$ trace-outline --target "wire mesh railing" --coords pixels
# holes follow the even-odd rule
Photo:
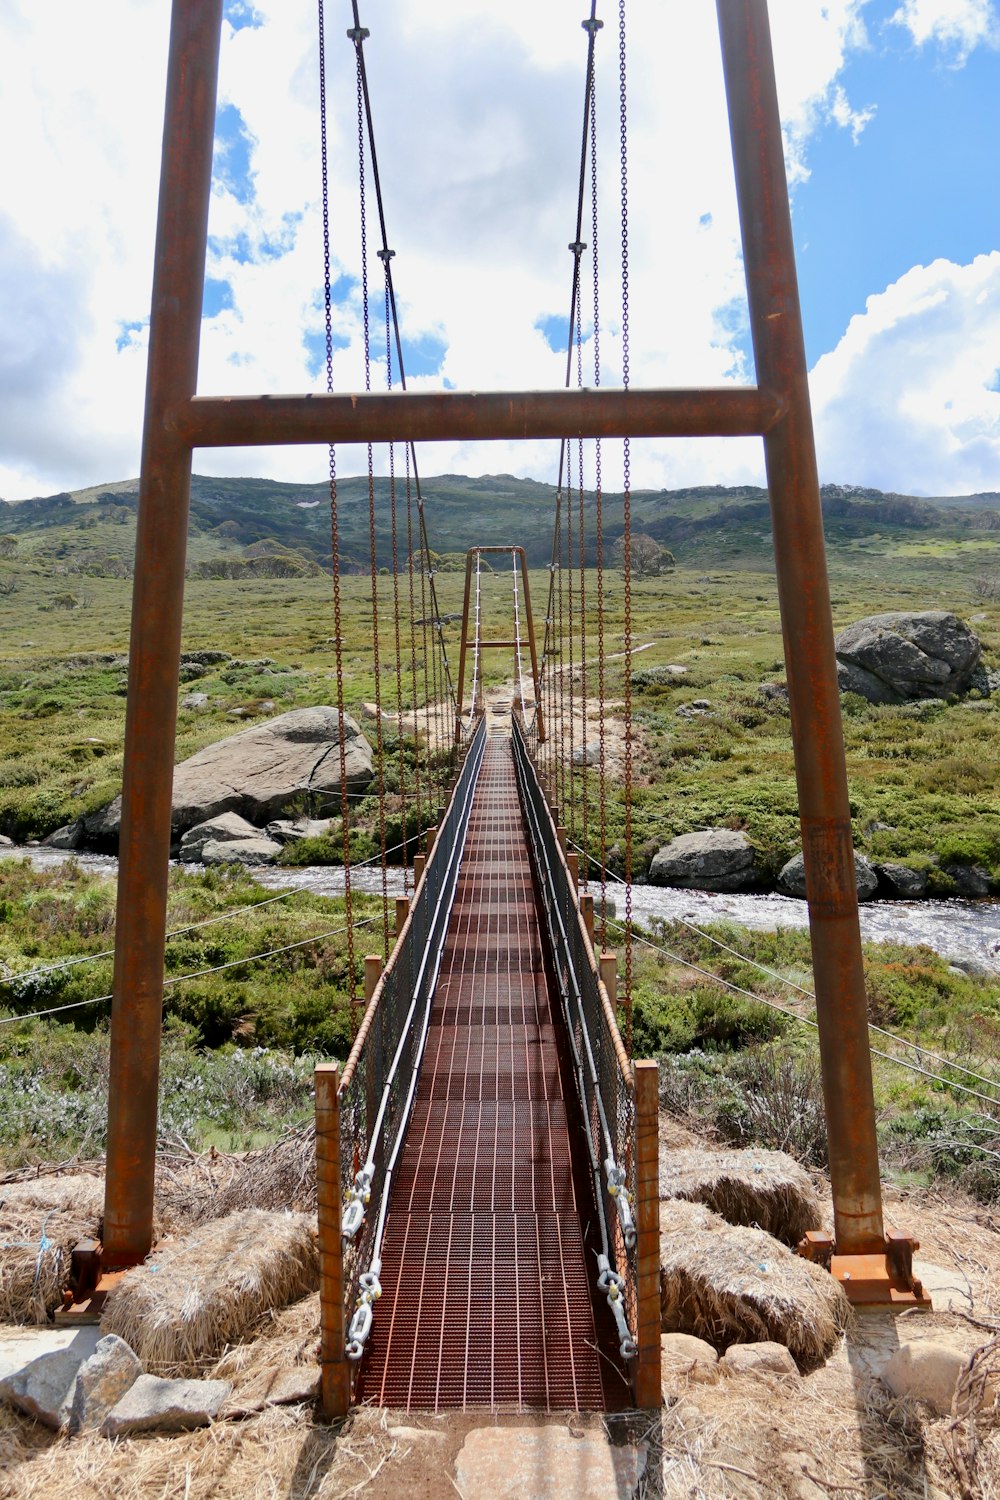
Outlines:
[[[598,1288],[605,1294],[617,1327],[622,1358],[628,1360],[635,1356],[638,1313],[638,1257],[634,1206],[637,1200],[635,1080],[580,907],[576,890],[520,725],[515,716],[513,731],[514,756],[520,794],[540,885],[543,911],[566,1023],[585,1130],[601,1243],[598,1259]]]
[[[343,1073],[339,1089],[344,1321],[349,1325],[348,1358],[359,1359],[371,1326],[372,1308],[380,1293],[381,1247],[393,1171],[404,1138],[427,1033],[430,1009],[450,914],[471,807],[486,740],[485,720],[480,720],[405,921],[371,999]]]

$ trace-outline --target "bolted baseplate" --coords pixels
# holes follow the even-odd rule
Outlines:
[[[910,1236],[891,1233],[886,1235],[884,1248],[860,1253],[838,1254],[833,1235],[825,1231],[808,1231],[798,1246],[798,1253],[805,1258],[824,1266],[842,1286],[852,1305],[875,1307],[918,1307],[931,1310],[931,1299],[913,1272],[913,1255],[919,1248],[919,1242]]]

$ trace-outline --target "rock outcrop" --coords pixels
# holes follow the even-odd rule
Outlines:
[[[181,839],[180,856],[181,861],[214,864],[233,862],[255,865],[273,863],[283,846],[236,813],[224,813],[188,829]]]
[[[788,861],[779,873],[777,887],[782,893],[804,899],[806,895],[805,873],[803,856],[801,851]],[[859,901],[870,900],[875,896],[878,886],[878,876],[875,870],[865,857],[855,852],[854,856],[857,893]]]
[[[172,826],[175,837],[222,814],[235,813],[260,827],[288,812],[331,813],[339,808],[340,776],[340,715],[335,707],[321,706],[293,710],[208,746],[174,768]],[[373,778],[372,748],[356,721],[344,714],[345,772],[348,791],[365,791]],[[120,828],[121,798],[86,818],[84,825],[85,841],[107,847],[116,844]]]
[[[736,831],[718,829],[681,835],[658,851],[650,865],[649,878],[652,883],[687,888],[726,892],[742,891],[753,888],[756,883],[753,848],[744,834]]]
[[[967,690],[980,662],[982,648],[978,636],[954,614],[944,611],[906,612],[894,611],[867,617],[843,630],[835,640],[841,690],[855,692],[875,704],[897,704],[910,699],[950,698]]]

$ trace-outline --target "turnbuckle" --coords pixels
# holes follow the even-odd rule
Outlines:
[[[355,1362],[360,1360],[371,1329],[373,1316],[373,1303],[378,1300],[382,1293],[378,1272],[381,1268],[381,1260],[375,1260],[372,1271],[361,1276],[359,1282],[360,1289],[349,1330],[349,1340],[346,1346],[346,1354],[348,1359]]]
[[[605,1169],[607,1174],[609,1195],[614,1202],[618,1215],[626,1248],[631,1249],[636,1245],[637,1234],[632,1207],[631,1196],[626,1184],[625,1170],[616,1165],[613,1158],[609,1157],[605,1162]]]
[[[611,1266],[607,1256],[600,1254],[598,1258],[599,1272],[597,1287],[605,1293],[607,1301],[615,1320],[619,1336],[619,1348],[623,1361],[633,1358],[638,1354],[637,1344],[628,1326],[624,1306],[625,1281]]]
[[[360,1229],[364,1219],[364,1214],[371,1197],[371,1184],[374,1173],[374,1167],[367,1164],[356,1174],[355,1182],[342,1217],[341,1233],[343,1239],[352,1240]]]

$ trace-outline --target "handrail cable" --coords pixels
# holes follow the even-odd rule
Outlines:
[[[351,926],[360,927],[372,925],[379,918],[371,917],[339,928],[326,931],[292,943],[182,975],[164,978],[163,988],[282,954],[328,938],[350,932]],[[102,1003],[112,1000],[113,995],[107,994],[28,1014],[0,1017],[0,1025],[13,1024]]]
[[[807,998],[815,1002],[815,993],[764,964],[719,939],[682,916],[676,916],[667,919],[687,928],[710,943]],[[1000,1080],[979,1073],[947,1057],[928,1049],[908,1038],[869,1021],[869,1031],[905,1046],[970,1078],[1000,1090]],[[618,884],[625,885],[623,880],[612,872],[608,872],[609,878]],[[678,957],[677,962],[688,963]],[[579,845],[573,846],[583,853]],[[720,979],[719,983],[729,983]],[[741,991],[750,994],[754,992]]]

